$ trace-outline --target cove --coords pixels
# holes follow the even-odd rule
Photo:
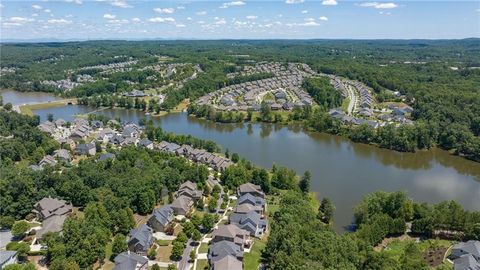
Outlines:
[[[353,220],[353,207],[367,194],[378,190],[391,191],[404,191],[413,199],[422,202],[437,203],[444,200],[455,200],[468,210],[480,210],[480,163],[469,161],[439,149],[414,153],[401,153],[368,145],[354,143],[344,138],[327,134],[303,131],[301,127],[266,124],[222,124],[195,118],[184,113],[175,113],[160,117],[152,117],[153,121],[166,131],[182,134],[187,134],[204,139],[213,140],[231,152],[236,152],[241,156],[264,168],[271,168],[273,163],[294,169],[300,176],[306,169],[312,173],[311,189],[316,192],[318,198],[329,197],[336,207],[335,216],[335,230],[340,231],[346,230]],[[76,114],[82,114],[94,111],[92,107],[72,105],[33,111],[44,121],[50,112],[56,118],[61,118],[72,121]],[[123,121],[137,122],[146,115],[141,111],[122,109],[105,109],[95,113],[112,118],[119,118]]]

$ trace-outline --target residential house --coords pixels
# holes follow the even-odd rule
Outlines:
[[[247,183],[240,185],[237,190],[238,195],[241,196],[245,195],[246,194],[251,194],[258,197],[265,198],[265,195],[262,190],[260,186],[252,183]]]
[[[68,150],[64,149],[54,150],[54,157],[55,157],[59,160],[63,162],[70,162],[71,158],[71,156]]]
[[[133,124],[128,124],[123,127],[122,135],[123,137],[127,137],[138,138],[140,134],[139,127]]]
[[[154,209],[152,215],[149,219],[147,223],[154,231],[161,232],[165,231],[165,230],[172,220],[173,220],[174,212],[170,205],[165,205],[158,209]]]
[[[232,256],[236,258],[241,261],[242,259],[243,261],[243,252],[240,246],[239,246],[232,242],[224,240],[224,241],[217,242],[211,245],[210,246],[209,248],[207,257],[210,264],[211,265],[227,256]]]
[[[58,199],[49,197],[45,197],[35,204],[33,212],[35,213],[40,220],[44,220],[52,216],[59,215],[57,216],[66,215],[72,211],[72,206],[65,201]]]
[[[472,240],[470,240],[470,241],[458,243],[452,247],[451,258],[454,259],[461,257],[463,255],[468,254],[472,254],[475,258],[476,260],[480,260],[480,241]]]
[[[7,251],[1,250],[0,253],[0,269],[2,269],[6,266],[8,265],[15,264],[18,262],[17,253],[17,251]]]
[[[148,270],[148,259],[146,258],[133,253],[128,252],[124,252],[117,255],[114,259],[115,265],[113,269],[111,270]]]
[[[235,257],[230,255],[229,255],[217,261],[213,264],[212,270],[242,270],[243,268],[243,263]]]
[[[186,215],[190,210],[193,205],[193,201],[192,198],[189,197],[184,195],[182,195],[178,197],[172,202],[171,207],[176,215]]]
[[[153,149],[154,147],[153,142],[148,139],[144,138],[146,139],[143,139],[138,142],[138,146],[144,147],[148,149]]]
[[[92,156],[96,154],[96,148],[95,144],[91,143],[87,143],[89,144],[78,144],[75,150],[76,154],[81,155],[85,155]]]
[[[39,163],[39,166],[42,167],[46,165],[53,166],[54,166],[58,163],[57,162],[54,157],[50,155],[46,155],[46,157],[45,155]]]
[[[107,152],[108,153],[105,153],[101,154],[97,160],[98,161],[104,161],[109,159],[113,159],[111,160],[115,159],[116,155],[115,157],[115,154]]]
[[[197,184],[190,181],[185,181],[179,188],[179,189],[176,194],[177,197],[184,196],[190,197],[193,200],[197,200],[201,198],[203,193],[201,190],[197,190]]]
[[[55,119],[54,123],[57,128],[62,127],[65,125],[66,125],[66,121],[63,119],[60,118],[56,120]]]
[[[231,224],[237,225],[240,228],[245,230],[249,232],[251,236],[261,237],[267,229],[267,220],[263,219],[260,214],[254,211],[252,211],[245,213],[234,213],[230,215],[229,219]]]
[[[222,241],[229,241],[234,243],[242,248],[249,247],[251,243],[250,237],[250,233],[248,231],[244,230],[233,224],[227,225],[219,225],[217,229],[213,231],[212,236],[212,243],[216,243]]]
[[[37,240],[41,240],[46,233],[52,232],[57,233],[62,231],[63,229],[63,225],[67,217],[67,215],[55,215],[43,220],[41,229],[37,231],[36,232],[36,238]]]
[[[55,132],[55,124],[49,121],[46,121],[42,123],[37,127],[42,131],[45,132],[51,135]]]
[[[152,230],[151,228],[146,225],[142,225],[138,228],[132,229],[129,234],[127,240],[128,247],[130,251],[134,252],[140,255],[146,255],[147,253],[149,248],[150,248],[154,241]]]
[[[249,205],[254,206],[257,212],[258,212],[257,208],[262,210],[258,213],[262,213],[266,212],[267,208],[267,205],[265,199],[261,197],[255,196],[249,193],[243,195],[237,199],[237,206],[245,205]]]

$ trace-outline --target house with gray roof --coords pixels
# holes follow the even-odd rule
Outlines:
[[[258,197],[265,198],[265,195],[262,190],[260,186],[252,183],[247,183],[240,185],[237,190],[238,195],[241,196],[245,195],[246,194],[250,194]]]
[[[148,149],[153,149],[154,147],[153,142],[148,139],[144,138],[145,139],[140,140],[137,145],[141,147],[144,147]]]
[[[263,219],[261,215],[255,211],[251,211],[246,213],[234,213],[230,215],[229,219],[230,223],[236,225],[240,228],[245,230],[249,232],[251,236],[261,237],[267,229],[267,220]]]
[[[192,198],[189,197],[184,195],[182,195],[178,197],[172,202],[171,207],[176,215],[186,215],[190,210],[193,205],[193,201]]]
[[[81,144],[77,145],[76,150],[75,148],[75,153],[79,155],[85,155],[92,156],[96,154],[96,148],[95,144],[91,143],[87,143],[89,144]]]
[[[480,241],[474,240],[470,240],[470,241],[458,243],[452,247],[451,255],[448,257],[453,260],[454,264],[454,270],[480,270]]]
[[[179,189],[176,194],[177,197],[184,196],[190,197],[193,200],[197,200],[201,198],[202,198],[202,196],[203,192],[197,189],[197,184],[190,181],[185,181],[179,188]]]
[[[54,166],[58,163],[57,162],[54,157],[50,155],[46,155],[46,157],[45,155],[39,163],[39,166],[42,167],[46,165],[50,166]]]
[[[50,232],[57,233],[62,232],[63,230],[63,225],[67,217],[67,215],[55,215],[43,220],[42,224],[42,228],[37,231],[36,232],[36,238],[37,240],[41,240],[45,234]]]
[[[112,269],[114,270],[147,270],[148,268],[148,259],[144,257],[138,255],[134,253],[130,253],[129,251],[121,253],[115,257],[114,261],[116,266]]]
[[[244,205],[250,205],[256,207],[261,208],[264,213],[267,209],[267,205],[265,199],[261,197],[255,196],[249,193],[246,193],[237,199],[237,206]]]
[[[40,220],[44,220],[50,217],[57,215],[59,216],[66,215],[72,211],[72,206],[65,201],[58,199],[49,197],[45,197],[35,204],[33,212],[35,213]]]
[[[152,229],[146,225],[142,225],[138,228],[132,229],[129,234],[127,240],[128,247],[130,251],[134,252],[140,255],[146,255],[147,253],[149,248],[150,248],[154,241]]]
[[[225,257],[230,255],[236,257],[239,261],[243,260],[243,252],[240,246],[239,246],[232,242],[223,240],[225,241],[223,241],[217,242],[209,246],[208,253],[207,257],[210,264],[211,265],[217,261]]]
[[[215,262],[212,267],[212,270],[242,270],[243,268],[243,263],[235,257],[230,255],[229,255]]]
[[[147,223],[154,231],[161,232],[165,231],[165,230],[170,223],[173,219],[174,215],[174,212],[170,205],[165,205],[158,209],[154,209],[152,215],[149,219]]]
[[[212,236],[212,243],[223,241],[229,241],[234,243],[239,246],[242,250],[246,247],[249,247],[251,243],[250,234],[248,231],[244,230],[233,224],[226,225],[219,225],[217,229],[213,231]]]
[[[8,265],[15,264],[18,262],[17,253],[17,251],[7,251],[1,250],[0,253],[0,269],[2,269],[6,266]]]
[[[102,153],[97,160],[100,161],[104,161],[109,159],[113,159],[112,160],[116,158],[115,154],[107,152],[108,153]]]
[[[70,162],[71,158],[70,152],[68,150],[64,149],[59,149],[54,151],[54,157],[55,157],[59,160],[65,162]]]

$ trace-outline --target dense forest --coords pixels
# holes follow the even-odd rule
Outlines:
[[[14,68],[15,72],[3,73],[0,88],[11,88],[21,91],[54,91],[63,95],[80,97],[104,95],[85,102],[109,106],[115,102],[125,107],[135,107],[151,111],[170,110],[187,98],[192,101],[205,94],[230,84],[269,77],[269,73],[229,79],[226,74],[236,71],[235,66],[250,65],[255,61],[300,62],[308,64],[316,71],[341,76],[362,82],[374,89],[376,98],[380,101],[391,98],[391,91],[399,91],[413,107],[414,126],[396,128],[389,126],[376,130],[363,126],[357,127],[341,127],[326,115],[325,110],[303,112],[296,110],[288,120],[273,114],[259,118],[267,122],[284,122],[291,119],[305,121],[308,127],[318,131],[344,135],[357,142],[372,143],[381,147],[402,151],[414,151],[436,146],[473,160],[480,160],[480,51],[478,39],[459,40],[378,40],[374,41],[360,40],[309,40],[305,41],[285,40],[259,41],[252,40],[238,41],[102,41],[32,44],[2,44],[2,68]],[[133,90],[132,82],[139,89],[166,86],[163,79],[152,84],[144,79],[154,74],[149,70],[139,70],[145,66],[159,63],[159,56],[168,57],[167,63],[186,63],[199,64],[203,71],[195,79],[187,81],[179,88],[165,87],[166,100],[161,104],[137,104],[133,101],[109,98],[110,94]],[[66,92],[44,86],[40,81],[64,79],[79,75],[77,69],[100,64],[120,63],[130,59],[138,60],[129,70],[111,74],[104,79],[78,87]],[[251,121],[251,115],[235,113],[225,114],[194,108],[193,113],[220,122]],[[318,91],[312,92],[317,102],[325,108],[339,105],[339,97]],[[86,72],[98,79],[98,70],[87,70]],[[306,82],[304,86],[311,89],[312,82]]]

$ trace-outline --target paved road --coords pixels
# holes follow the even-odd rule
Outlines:
[[[349,114],[350,116],[355,109],[355,107],[357,100],[357,96],[356,91],[355,91],[353,86],[346,84],[345,84],[349,97],[350,101],[348,107],[347,112],[348,116]]]
[[[194,242],[190,239],[189,239],[184,250],[182,257],[178,264],[178,269],[181,270],[189,270],[191,266],[190,261],[189,263],[190,258],[190,254],[191,250],[195,247],[191,244]]]

